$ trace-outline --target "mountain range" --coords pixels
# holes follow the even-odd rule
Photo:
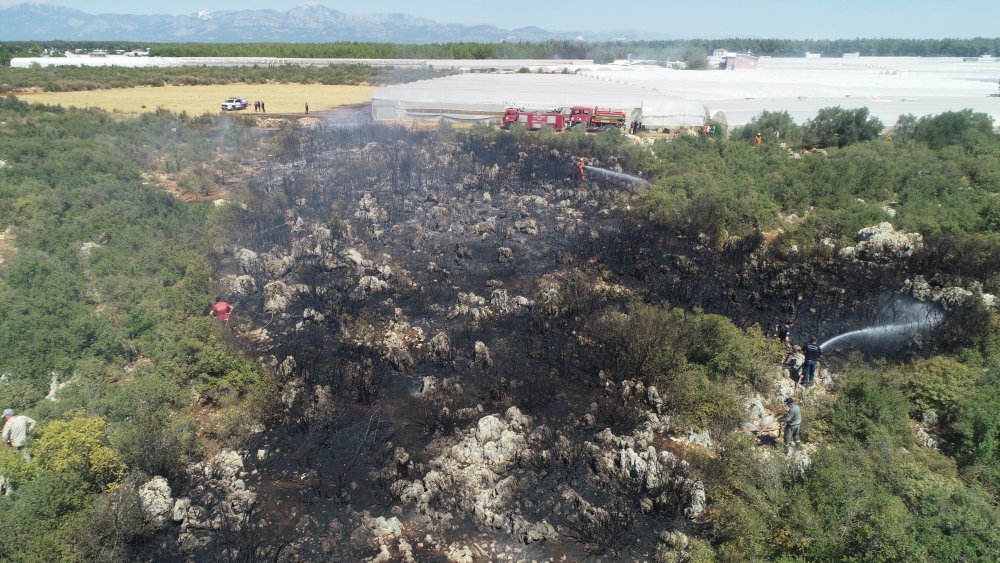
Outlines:
[[[405,14],[361,14],[347,13],[315,4],[305,5],[283,12],[271,10],[232,10],[179,15],[91,14],[62,6],[46,4],[19,4],[0,9],[0,40],[117,40],[163,42],[321,42],[358,41],[408,43],[477,42],[570,40],[583,38],[583,34],[574,32],[553,32],[534,27],[507,30],[487,25],[472,26],[442,23]],[[588,34],[587,40],[614,39],[614,34]],[[647,34],[630,34],[628,39],[652,39]]]

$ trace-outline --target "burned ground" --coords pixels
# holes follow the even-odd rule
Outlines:
[[[291,135],[249,183],[245,207],[231,206],[232,244],[220,258],[223,285],[240,315],[232,326],[243,348],[280,374],[283,407],[247,445],[251,485],[258,495],[245,539],[207,545],[202,555],[300,557],[304,560],[354,560],[381,555],[396,560],[464,560],[607,556],[651,560],[658,550],[684,549],[674,531],[699,536],[706,508],[705,489],[674,436],[685,435],[689,428],[674,428],[655,389],[637,380],[607,348],[605,316],[637,301],[717,312],[746,327],[794,316],[799,334],[834,334],[865,317],[906,276],[901,267],[821,260],[793,263],[775,258],[761,240],[734,240],[717,249],[675,236],[633,215],[629,186],[598,178],[584,183],[572,179],[572,156],[511,135],[483,138],[445,132],[369,126],[345,129],[315,129]]]

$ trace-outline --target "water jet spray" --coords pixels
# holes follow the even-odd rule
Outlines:
[[[587,170],[628,182],[628,183],[644,185],[649,185],[648,181],[642,178],[606,169],[588,165],[589,166],[584,166]]]
[[[821,347],[824,352],[842,351],[854,349],[858,349],[868,352],[887,352],[897,350],[916,339],[926,339],[930,333],[944,318],[944,312],[931,303],[907,300],[895,300],[885,306],[877,324],[860,329],[842,333],[821,343]]]

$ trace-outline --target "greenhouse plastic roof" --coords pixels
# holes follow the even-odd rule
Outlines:
[[[996,97],[1000,75],[1000,61],[964,61],[960,58],[884,57],[831,58],[813,59],[760,57],[756,70],[674,70],[651,64],[574,65],[572,74],[466,74],[377,89],[372,106],[376,119],[447,117],[458,119],[483,119],[492,111],[494,116],[510,106],[540,110],[569,105],[599,105],[627,111],[641,107],[643,125],[654,127],[701,125],[707,116],[723,119],[731,126],[745,124],[762,111],[788,111],[799,124],[813,117],[820,108],[835,106],[850,108],[866,107],[887,125],[893,125],[901,114],[928,115],[967,108],[988,114],[1000,124],[1000,98]],[[558,72],[562,68],[555,66],[547,70]]]
[[[519,74],[465,74],[380,88],[373,94],[373,113],[376,119],[387,120],[403,118],[417,118],[486,119],[498,117],[508,106],[540,111],[576,105],[597,106],[630,112],[641,108],[643,123],[648,126],[693,126],[703,124],[707,116],[705,105],[648,88],[635,86],[604,77],[591,77],[578,74]]]

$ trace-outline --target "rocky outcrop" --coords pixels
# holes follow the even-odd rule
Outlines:
[[[842,248],[838,256],[844,259],[874,262],[887,262],[896,261],[908,258],[923,247],[923,237],[918,233],[909,233],[898,231],[888,222],[883,222],[876,226],[870,227],[859,230],[856,236],[856,246]]]
[[[510,472],[517,460],[520,451],[526,446],[525,433],[532,422],[513,406],[503,415],[490,415],[480,418],[475,427],[462,435],[429,464],[429,469],[423,477],[414,481],[399,480],[391,488],[404,503],[412,503],[420,513],[437,515],[436,507],[458,510],[472,518],[481,525],[505,531],[521,541],[527,543],[557,536],[555,529],[546,521],[532,522],[522,515],[517,503],[518,481]]]
[[[226,293],[244,298],[256,293],[257,289],[257,283],[253,276],[244,274],[239,276],[233,275],[224,276],[220,281]]]
[[[203,463],[192,464],[187,467],[189,496],[176,499],[170,511],[172,521],[179,523],[181,531],[177,541],[183,551],[195,551],[210,542],[212,534],[222,530],[235,531],[241,529],[256,500],[256,493],[248,488],[243,479],[245,473],[242,457],[235,451],[225,450]]]
[[[983,287],[979,282],[972,282],[968,288],[953,286],[932,285],[923,275],[917,275],[904,281],[901,289],[902,293],[910,295],[921,301],[937,303],[946,310],[951,310],[962,305],[970,298],[978,292],[982,297],[983,305],[992,310],[1000,309],[1000,300],[994,294],[982,293]]]
[[[449,337],[444,331],[439,331],[429,340],[428,352],[433,360],[440,361],[447,361],[451,359],[453,354]]]
[[[175,503],[170,486],[164,477],[157,476],[140,486],[138,493],[143,509],[152,525],[157,528],[161,527],[171,520]]]
[[[293,295],[290,287],[280,280],[268,283],[264,287],[264,310],[273,313],[284,311],[289,305]]]

